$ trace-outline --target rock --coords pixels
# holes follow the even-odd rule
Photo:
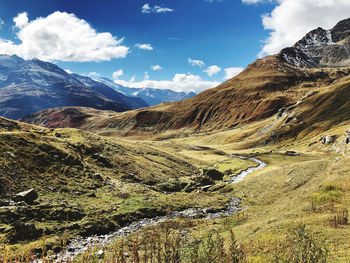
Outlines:
[[[99,174],[101,173],[95,173],[94,176],[95,179],[99,181],[103,181],[103,179],[101,175]]]
[[[300,154],[298,152],[292,151],[287,151],[283,154],[289,156],[297,156]]]
[[[13,158],[15,158],[15,156],[12,152],[8,151],[7,152],[8,156],[9,155]]]
[[[200,189],[201,191],[206,192],[210,189],[209,188],[213,186],[214,185],[205,185],[207,186],[202,186]]]
[[[313,142],[307,145],[309,146],[309,147],[317,143],[316,141],[314,142]]]
[[[31,190],[24,191],[17,194],[13,198],[12,197],[13,201],[18,202],[23,201],[27,203],[28,204],[33,204],[34,201],[38,198],[38,194],[37,193],[34,189],[29,189]]]
[[[330,136],[326,135],[319,138],[319,140],[324,145],[329,144],[335,142],[338,137],[337,135],[332,135]]]
[[[283,115],[287,110],[287,108],[280,108],[277,113],[277,119],[278,119],[283,116]]]
[[[58,138],[62,138],[62,135],[59,133],[55,133],[55,135],[54,136]]]
[[[222,179],[224,176],[225,175],[221,172],[215,169],[203,169],[203,175],[205,175],[209,177],[210,179],[215,180],[222,180]]]
[[[350,130],[347,130],[345,136],[344,135],[345,139],[345,143],[348,144],[350,143]]]

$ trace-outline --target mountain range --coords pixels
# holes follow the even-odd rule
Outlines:
[[[84,252],[73,261],[115,262],[143,257],[144,261],[208,262],[350,262],[348,212],[350,208],[350,57],[347,52],[350,33],[350,19],[339,22],[332,30],[317,29],[310,32],[294,45],[276,54],[256,60],[237,76],[216,87],[184,100],[120,112],[89,107],[67,106],[42,110],[16,121],[0,117],[0,241],[0,261],[9,262],[31,255],[59,262],[59,254],[69,257]],[[86,92],[75,95],[90,98],[98,96],[103,101],[123,100],[118,90],[126,95],[130,90],[105,79],[98,81],[74,74],[68,74],[52,64],[35,60],[25,62],[17,57],[2,56],[2,65],[12,69],[0,76],[7,86],[19,86],[26,82],[32,83],[30,96],[36,97],[36,92],[54,96],[60,88],[67,94],[77,90]],[[195,247],[190,247],[181,240],[189,240]],[[123,233],[128,237],[111,241]],[[140,98],[134,98],[133,103],[141,103]],[[178,255],[182,255],[186,258],[180,261]]]
[[[164,102],[173,102],[183,100],[197,95],[193,92],[178,92],[168,89],[141,88],[132,88],[123,86],[112,81],[106,78],[100,78],[99,81],[111,87],[117,91],[127,96],[133,97],[135,96],[140,98],[146,102],[151,106],[157,105]]]
[[[110,110],[118,112],[145,107],[167,101],[181,100],[194,94],[179,93],[168,90],[144,89],[134,89],[118,86],[111,81],[104,79],[101,81],[97,81],[85,76],[74,73],[70,74],[53,63],[46,62],[35,59],[27,61],[15,55],[11,56],[7,55],[0,55],[0,115],[6,117],[14,119],[18,119],[35,112],[45,109],[66,106],[74,106],[91,107],[103,110]]]
[[[311,118],[301,120],[303,128],[308,122],[313,123],[319,118],[323,120],[325,112],[334,110],[331,101],[337,101],[342,111],[350,113],[350,107],[345,100],[350,92],[347,88],[348,76],[350,72],[349,68],[339,66],[350,66],[349,55],[340,56],[333,50],[347,50],[350,34],[350,19],[339,22],[332,30],[317,29],[310,32],[292,47],[283,50],[278,54],[259,59],[250,65],[240,74],[215,88],[207,90],[194,97],[172,103],[165,103],[155,106],[126,112],[103,118],[97,118],[89,115],[95,122],[91,122],[88,117],[85,122],[81,122],[81,127],[112,128],[116,131],[127,134],[147,131],[155,133],[171,130],[186,128],[196,131],[209,131],[230,129],[240,125],[268,118],[287,108],[294,107],[302,100],[306,103],[317,100],[324,103],[322,107],[305,106],[304,110],[310,108],[314,110],[313,114],[303,114]],[[42,112],[24,120],[28,122],[38,124],[44,123],[50,127],[62,124],[51,124],[49,121],[51,112]],[[332,67],[323,68],[325,61],[338,61],[334,63],[329,62]],[[342,113],[340,118],[348,118],[346,114]],[[78,108],[78,112],[84,112],[84,108]],[[300,126],[292,129],[301,130]],[[295,126],[302,125],[296,121]],[[61,112],[61,109],[56,109],[55,112]],[[292,112],[297,115],[295,108]],[[316,57],[316,50],[320,51]]]

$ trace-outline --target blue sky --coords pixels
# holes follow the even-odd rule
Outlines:
[[[158,88],[171,88],[175,90],[198,91],[215,86],[251,63],[260,55],[270,54],[278,51],[281,47],[294,43],[298,38],[317,25],[329,27],[339,20],[346,17],[350,13],[342,10],[350,5],[343,0],[280,0],[274,1],[260,0],[87,0],[2,0],[0,6],[0,18],[3,22],[0,31],[0,53],[16,54],[27,59],[34,57],[53,62],[65,69],[96,78],[102,76],[115,79],[120,84],[138,87],[147,86]],[[326,12],[322,17],[314,16],[309,18],[308,8]],[[294,25],[293,30],[287,30]]]

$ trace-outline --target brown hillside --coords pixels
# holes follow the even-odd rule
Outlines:
[[[108,128],[129,133],[140,131],[161,132],[171,129],[191,128],[196,131],[208,131],[229,129],[243,123],[247,123],[266,118],[276,114],[280,108],[285,107],[294,103],[311,90],[315,90],[328,85],[336,80],[349,74],[350,69],[301,69],[281,62],[278,55],[260,59],[250,65],[240,74],[215,88],[207,90],[192,98],[173,103],[164,103],[157,106],[115,114],[110,112],[106,113],[90,109],[89,113],[81,108],[67,110],[67,108],[43,111],[29,116],[23,119],[24,121],[50,127],[77,127],[96,130]]]

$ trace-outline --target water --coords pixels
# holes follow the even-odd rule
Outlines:
[[[257,163],[258,163],[258,166],[252,167],[250,167],[240,173],[236,176],[232,177],[230,181],[227,183],[236,183],[242,181],[246,176],[255,171],[260,170],[267,166],[267,164],[260,160],[256,158],[252,157],[246,157],[238,155],[231,154],[230,156],[233,157],[237,157],[243,159],[248,159]]]
[[[230,196],[230,200],[225,210],[217,211],[213,211],[209,208],[191,208],[181,211],[175,211],[171,213],[170,217],[166,216],[160,216],[152,218],[145,218],[118,229],[110,234],[104,235],[96,235],[88,237],[81,237],[79,236],[70,242],[64,251],[54,255],[56,262],[64,262],[75,257],[77,255],[84,252],[88,249],[93,247],[106,245],[111,243],[120,237],[126,236],[139,231],[144,227],[149,226],[153,226],[172,218],[198,219],[202,218],[207,219],[221,218],[222,217],[231,216],[242,209],[240,206],[240,199]],[[233,154],[229,154],[230,157],[237,157],[243,159],[248,159],[256,162],[258,166],[248,168],[231,179],[228,183],[236,183],[242,181],[246,176],[255,171],[262,169],[267,166],[264,162],[256,158],[251,157],[251,158]],[[35,262],[42,262],[39,260]]]

